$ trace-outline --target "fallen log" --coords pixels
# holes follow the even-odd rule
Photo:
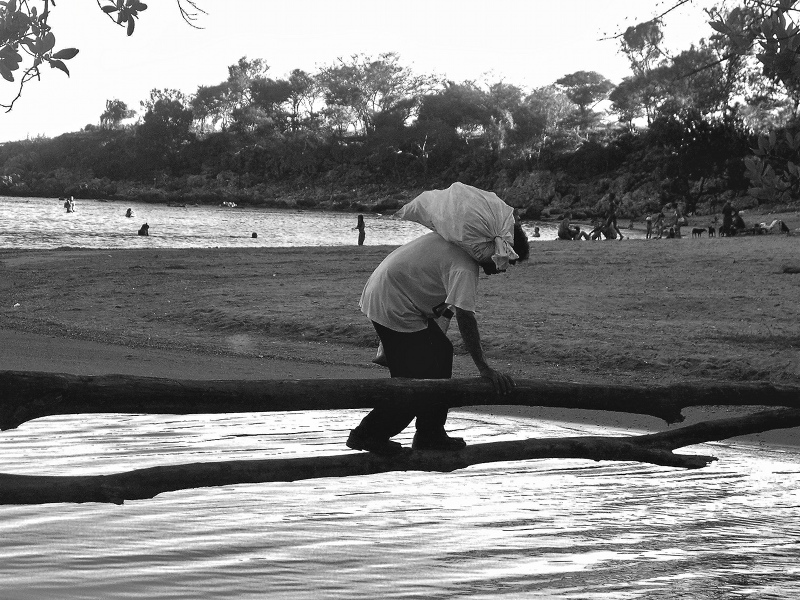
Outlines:
[[[383,403],[422,402],[439,401],[450,407],[486,405],[517,405],[612,411],[655,416],[669,423],[682,422],[682,408],[705,405],[734,406],[777,406],[800,409],[800,388],[760,383],[688,383],[660,386],[634,386],[518,379],[513,393],[502,396],[495,394],[487,380],[480,378],[441,380],[375,379],[262,380],[258,381],[226,380],[197,381],[115,375],[91,376],[30,372],[0,371],[0,430],[12,429],[27,421],[51,415],[98,413],[174,414],[199,414],[372,408]]]
[[[399,471],[449,472],[476,464],[549,458],[563,458],[617,461],[635,461],[664,466],[692,469],[701,468],[716,460],[714,456],[677,454],[672,450],[702,442],[800,425],[800,409],[779,409],[760,412],[747,416],[711,421],[653,434],[621,437],[594,436],[522,440],[469,445],[462,451],[451,453],[409,451],[395,457],[383,457],[363,452],[341,455],[286,459],[244,460],[151,467],[110,475],[80,476],[37,476],[0,474],[0,504],[26,504],[102,502],[121,504],[125,501],[152,498],[161,493],[186,489],[250,483],[289,482],[315,478],[353,476]]]

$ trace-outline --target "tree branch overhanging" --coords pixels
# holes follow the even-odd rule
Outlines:
[[[41,79],[40,67],[46,64],[69,75],[69,70],[65,62],[78,55],[78,48],[55,49],[56,37],[49,23],[50,11],[57,5],[51,0],[41,0],[43,5],[41,11],[34,0],[17,0],[0,4],[0,76],[6,81],[17,85],[16,95],[7,102],[0,102],[0,107],[9,113],[21,96],[25,85],[33,79]],[[136,20],[148,8],[146,4],[137,0],[95,0],[99,9],[118,26],[126,28],[128,37],[134,33]],[[196,23],[200,14],[207,14],[198,4],[198,0],[176,0],[181,17],[188,25],[196,29],[203,29]],[[17,81],[14,74],[20,67],[24,57],[33,61],[30,66],[23,67]]]

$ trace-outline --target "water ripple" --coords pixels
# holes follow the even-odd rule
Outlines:
[[[719,456],[720,461],[701,471],[686,471],[629,463],[547,460],[481,465],[451,473],[393,473],[360,477],[187,490],[115,506],[89,504],[0,508],[0,571],[4,599],[36,599],[157,597],[166,599],[223,598],[350,598],[354,596],[389,598],[791,598],[800,593],[800,522],[800,458],[796,450],[729,443],[695,448]],[[340,453],[348,431],[362,411],[318,413],[171,416],[113,415],[56,416],[33,421],[0,436],[4,472],[56,474],[100,474],[162,464]],[[474,442],[507,437],[512,431],[534,436],[575,435],[575,425],[463,412],[451,416],[453,428]],[[410,444],[410,433],[399,437]]]

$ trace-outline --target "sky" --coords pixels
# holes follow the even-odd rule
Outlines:
[[[455,81],[506,82],[528,90],[552,83],[564,75],[580,70],[597,71],[616,84],[631,72],[617,40],[604,39],[665,10],[670,0],[404,0],[196,0],[207,13],[194,22],[203,29],[192,28],[182,20],[175,0],[150,0],[130,38],[100,10],[94,0],[59,0],[49,19],[56,36],[56,49],[78,47],[79,55],[67,62],[71,75],[45,67],[41,81],[30,82],[10,113],[0,113],[0,142],[80,131],[88,124],[98,125],[107,99],[120,99],[137,112],[151,89],[173,88],[192,95],[200,85],[215,85],[227,79],[228,67],[243,57],[264,59],[270,67],[268,76],[280,79],[296,68],[311,72],[357,52],[373,56],[383,52],[398,52],[402,64],[419,74],[436,74]],[[702,9],[712,3],[697,0],[665,17],[666,46],[678,51],[712,33]],[[7,103],[16,92],[16,87],[0,79],[0,101]]]

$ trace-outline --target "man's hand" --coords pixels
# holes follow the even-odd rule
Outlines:
[[[509,394],[515,386],[513,379],[508,375],[497,371],[488,366],[480,371],[480,375],[491,380],[496,393],[503,395]]]
[[[474,312],[464,310],[456,307],[456,318],[462,338],[481,376],[491,380],[495,390],[499,394],[508,394],[515,385],[512,378],[491,368],[487,363],[484,356]]]

